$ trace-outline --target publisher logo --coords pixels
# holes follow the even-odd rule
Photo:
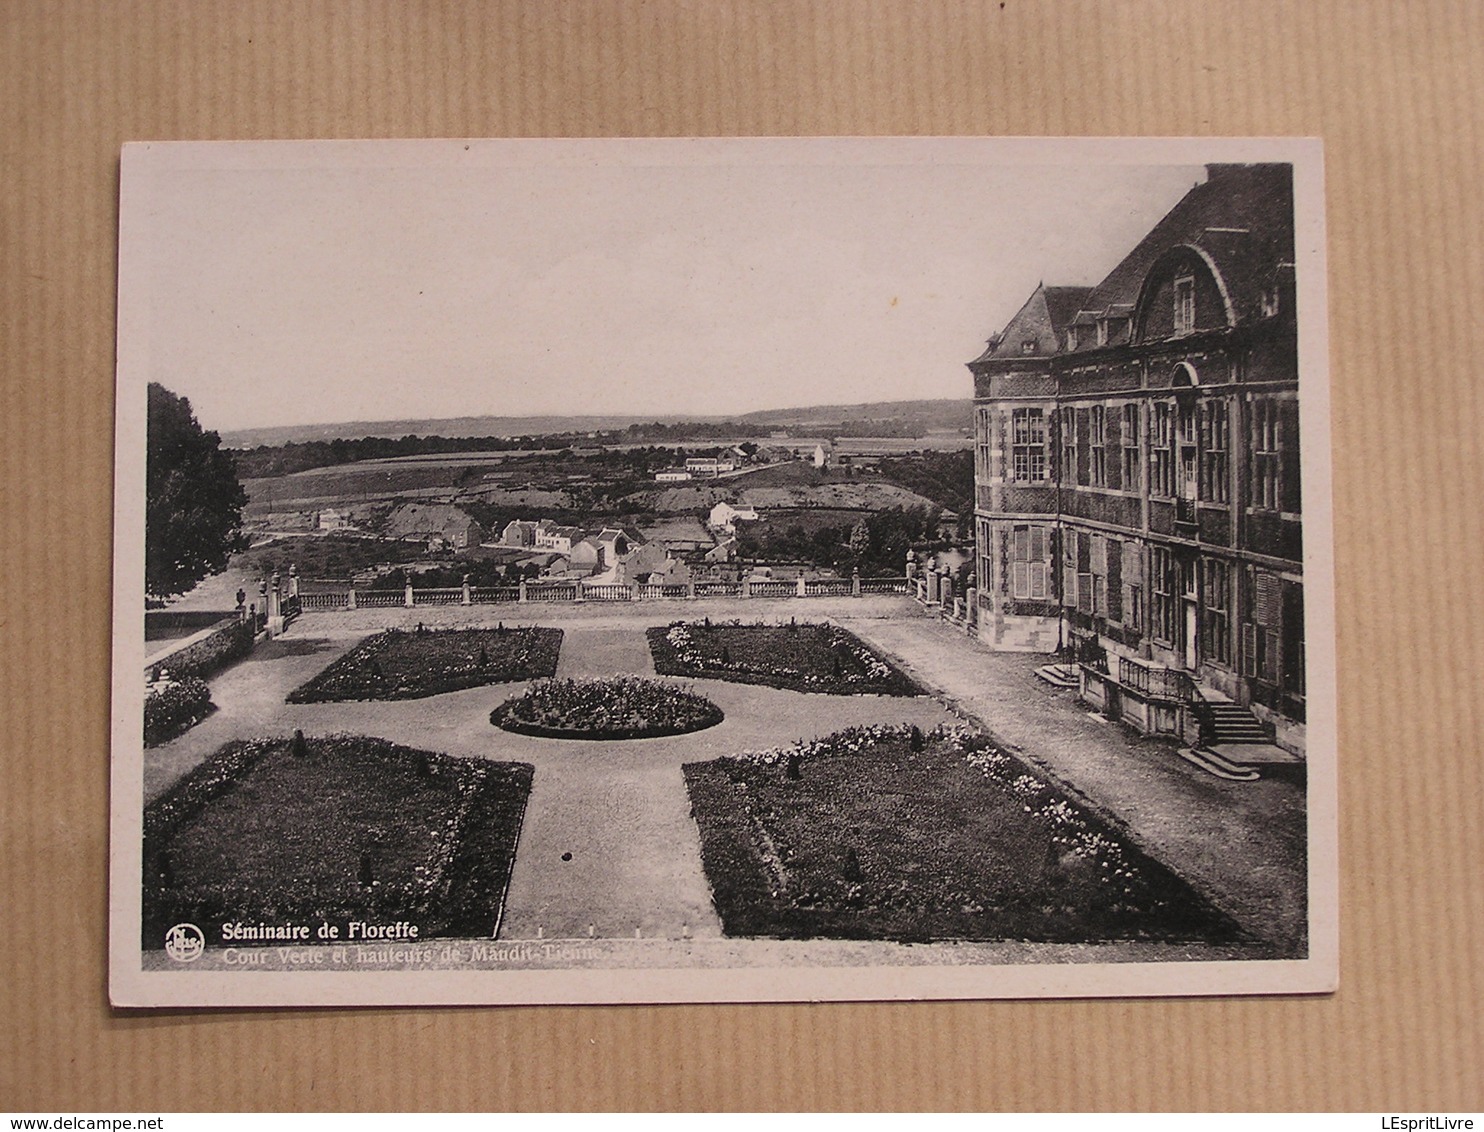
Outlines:
[[[199,959],[204,950],[204,936],[200,929],[193,924],[182,923],[172,926],[165,934],[165,951],[172,960],[182,963],[188,963]]]

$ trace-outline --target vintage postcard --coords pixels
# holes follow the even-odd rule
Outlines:
[[[129,144],[120,163],[110,994],[117,1006],[754,1001],[1327,992],[1337,984],[1336,735],[1322,149],[1314,139],[954,139],[509,140]]]

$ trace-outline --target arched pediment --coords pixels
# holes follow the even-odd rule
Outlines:
[[[1153,341],[1235,325],[1235,312],[1227,285],[1215,261],[1206,250],[1194,244],[1184,243],[1169,248],[1151,265],[1142,282],[1135,308],[1134,336],[1136,341]]]

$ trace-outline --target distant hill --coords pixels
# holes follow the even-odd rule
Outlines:
[[[559,435],[620,431],[635,425],[660,424],[711,423],[732,420],[761,430],[805,426],[830,431],[829,426],[850,423],[856,433],[866,421],[917,425],[929,430],[967,428],[972,418],[972,403],[966,399],[945,399],[816,406],[758,411],[732,416],[667,415],[480,416],[439,419],[410,419],[252,428],[221,432],[224,447],[242,449],[298,443],[372,437],[439,436],[448,438]]]
[[[801,408],[756,411],[737,418],[744,421],[776,426],[825,425],[871,421],[919,423],[929,428],[953,428],[968,427],[972,419],[972,401],[968,399],[935,399],[814,406]]]
[[[296,443],[372,437],[399,438],[404,436],[481,437],[490,436],[511,437],[621,430],[631,425],[659,421],[667,424],[718,419],[682,416],[623,416],[576,415],[512,417],[483,416],[436,419],[410,419],[264,427],[221,431],[223,447],[242,449]]]

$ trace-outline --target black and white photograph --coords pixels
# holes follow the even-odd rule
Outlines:
[[[1334,627],[1322,151],[1309,139],[819,138],[131,143],[122,152],[119,255],[110,914],[110,994],[116,1006],[719,1002],[1318,993],[1338,980]]]

